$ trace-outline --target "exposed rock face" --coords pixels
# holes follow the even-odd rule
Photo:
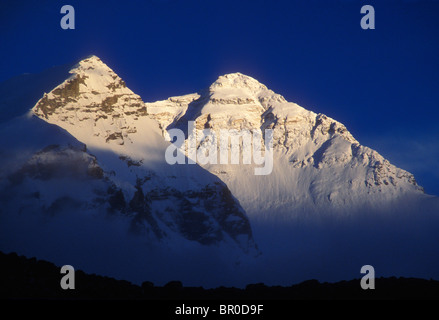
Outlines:
[[[59,121],[64,123],[66,129],[77,126],[88,127],[91,134],[104,138],[106,143],[124,144],[127,138],[129,142],[129,133],[136,133],[136,127],[127,123],[145,115],[145,107],[140,97],[127,88],[125,82],[98,58],[93,56],[79,62],[70,72],[73,76],[48,93],[37,103],[33,110],[36,115],[52,123]]]
[[[171,97],[164,101],[153,103],[145,103],[145,107],[150,117],[157,120],[160,127],[166,133],[166,129],[185,114],[190,104],[196,101],[200,98],[200,94],[190,94],[185,96],[175,97]]]

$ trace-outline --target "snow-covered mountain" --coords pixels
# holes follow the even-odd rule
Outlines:
[[[59,263],[76,265],[84,270],[136,281],[150,280],[161,283],[178,278],[186,284],[213,286],[260,282],[284,284],[307,279],[337,280],[356,277],[362,264],[373,264],[379,267],[382,275],[439,276],[438,198],[426,195],[410,173],[391,164],[375,151],[360,144],[341,123],[322,114],[316,114],[284,99],[253,78],[237,73],[220,76],[209,88],[199,92],[147,104],[128,88],[123,80],[96,56],[91,56],[74,65],[54,68],[39,75],[13,79],[0,85],[0,105],[7,110],[0,126],[0,202],[0,249],[38,257]],[[188,121],[195,121],[196,128],[219,132],[223,129],[253,132],[269,129],[273,131],[273,171],[267,175],[254,175],[257,164],[238,164],[170,165],[165,160],[165,153],[170,144],[168,131],[177,127],[188,135]],[[196,146],[201,149],[210,142],[206,140]],[[38,79],[37,85],[28,79]]]
[[[415,196],[423,197],[423,190],[416,182],[412,174],[391,164],[375,151],[360,144],[349,132],[344,125],[323,114],[317,114],[288,101],[251,77],[238,73],[220,76],[208,89],[199,94],[192,94],[146,104],[148,114],[159,123],[165,136],[168,130],[176,127],[184,129],[188,121],[196,121],[196,128],[208,128],[218,133],[223,129],[232,129],[253,131],[269,129],[273,129],[274,164],[272,173],[265,176],[259,176],[252,174],[253,167],[246,165],[230,165],[210,164],[203,166],[222,179],[229,187],[250,215],[269,215],[277,219],[278,215],[297,216],[305,207],[307,211],[318,212],[334,209],[339,214],[352,214],[358,208],[362,208],[366,205],[380,206],[389,201]],[[198,143],[198,149],[204,143]]]
[[[358,276],[359,264],[370,263],[377,267],[383,275],[419,275],[431,277],[439,275],[434,269],[439,266],[439,238],[436,233],[439,226],[439,198],[424,193],[412,174],[393,165],[374,150],[360,144],[343,124],[323,114],[317,114],[285,99],[251,77],[238,73],[221,76],[208,88],[197,93],[174,97],[152,103],[146,103],[147,113],[160,124],[164,137],[169,137],[168,130],[178,128],[186,132],[186,146],[189,142],[188,121],[195,121],[195,127],[200,130],[209,129],[217,134],[226,129],[246,130],[250,132],[273,130],[273,171],[267,175],[254,175],[254,168],[260,166],[253,164],[235,164],[206,164],[202,166],[223,180],[241,204],[249,216],[255,240],[263,253],[256,268],[260,274],[269,270],[272,276],[266,279],[292,279],[301,280],[314,277],[330,280],[342,279],[348,274],[352,277]],[[209,148],[210,139],[197,142],[197,149]]]
[[[226,252],[230,259],[239,259],[239,255],[257,256],[258,250],[253,240],[251,227],[245,212],[224,183],[219,179],[197,165],[189,166],[170,166],[164,160],[165,151],[169,144],[163,138],[157,123],[146,115],[146,109],[140,97],[132,92],[116,74],[97,57],[91,56],[70,68],[70,76],[38,100],[33,108],[25,115],[12,119],[0,128],[1,136],[2,169],[0,173],[2,210],[9,215],[39,216],[46,221],[52,216],[59,222],[63,215],[69,215],[69,222],[76,214],[78,220],[91,217],[101,219],[104,227],[106,219],[113,219],[127,237],[136,237],[140,243],[165,250],[176,250],[178,246],[188,247],[187,253],[204,247]],[[33,248],[31,235],[28,240],[21,239],[21,249],[32,255],[39,253],[53,259],[48,249]],[[14,242],[19,241],[10,234],[2,240],[3,249],[14,250]],[[45,237],[56,239],[54,234],[61,231],[49,230]],[[88,241],[97,241],[96,236],[88,235]],[[68,225],[62,225],[61,229],[68,233]],[[82,229],[74,223],[80,234]],[[102,236],[106,239],[112,234],[106,234]],[[104,250],[112,251],[111,247]],[[79,247],[74,250],[84,250]]]

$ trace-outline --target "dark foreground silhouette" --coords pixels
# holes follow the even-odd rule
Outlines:
[[[92,274],[87,274],[79,270],[75,270],[75,290],[63,290],[60,285],[61,278],[65,275],[60,273],[60,267],[46,261],[19,256],[15,253],[5,254],[0,251],[0,298],[5,299],[137,299],[160,300],[207,300],[222,299],[233,300],[237,299],[256,300],[326,299],[439,299],[439,281],[414,278],[376,278],[375,283],[375,290],[362,290],[360,284],[360,279],[330,283],[322,283],[316,280],[310,280],[291,286],[267,286],[263,284],[250,284],[245,289],[220,287],[213,289],[205,289],[201,287],[184,287],[180,281],[172,281],[162,287],[156,287],[153,283],[146,281],[139,286],[126,281]]]

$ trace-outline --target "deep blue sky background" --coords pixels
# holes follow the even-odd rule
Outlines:
[[[252,76],[286,98],[316,112],[321,112],[345,124],[359,142],[378,151],[394,164],[411,172],[428,193],[439,194],[439,1],[358,1],[354,0],[312,1],[225,0],[219,1],[194,0],[108,1],[28,1],[0,0],[0,82],[23,73],[36,73],[53,66],[74,62],[90,54],[97,55],[125,80],[128,86],[146,101],[165,99],[170,96],[195,92],[210,85],[219,75],[237,71]],[[362,30],[360,26],[360,7],[365,4],[374,5],[376,13],[376,30]],[[62,30],[60,26],[60,8],[65,4],[73,5],[76,11],[76,30]]]

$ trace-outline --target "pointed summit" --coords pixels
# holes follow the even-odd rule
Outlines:
[[[47,119],[56,109],[64,104],[71,102],[78,102],[77,100],[81,98],[87,99],[88,105],[102,102],[110,96],[114,96],[117,91],[117,95],[132,94],[130,90],[126,88],[125,82],[97,56],[93,55],[81,60],[70,68],[69,73],[72,75],[52,90],[49,94],[45,94],[41,100],[37,102],[33,110],[36,115],[43,116]],[[64,100],[55,103],[56,96]],[[104,102],[103,106],[107,105]]]
[[[99,74],[104,75],[107,73],[111,74],[115,74],[113,70],[106,65],[100,58],[94,55],[92,55],[78,62],[79,63],[72,68],[72,72],[79,73],[101,73]]]
[[[126,88],[125,82],[110,68],[98,57],[93,55],[82,60],[71,69],[70,73],[74,74],[78,77],[84,80],[83,82],[89,90],[97,92],[105,93],[109,89],[113,92],[118,88]]]
[[[137,118],[146,114],[144,104],[140,97],[127,88],[125,82],[97,56],[91,56],[82,60],[71,68],[69,72],[71,76],[48,93],[43,96],[36,104],[32,110],[34,114],[50,123],[55,124],[74,134],[80,140],[89,140],[91,136],[106,143],[114,142],[122,146],[129,134],[136,133],[136,128],[127,124],[128,118]]]
[[[251,77],[238,72],[236,73],[232,73],[221,76],[210,86],[210,91],[214,91],[220,88],[226,88],[245,89],[249,90],[255,93],[262,90],[267,90],[267,87],[255,79]]]

